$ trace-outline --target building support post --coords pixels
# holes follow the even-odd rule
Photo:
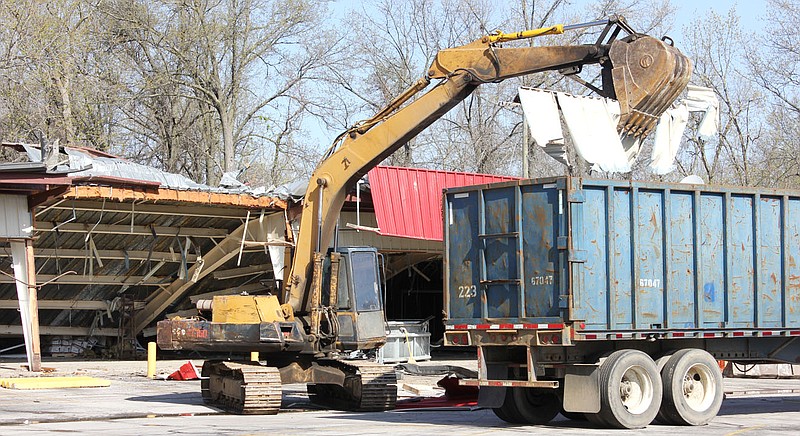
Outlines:
[[[41,371],[41,354],[39,332],[37,291],[33,246],[32,240],[26,239],[22,241],[14,240],[10,241],[13,261],[13,266],[16,283],[22,327],[29,370],[36,372]]]
[[[30,371],[41,372],[41,354],[40,329],[38,311],[38,290],[36,286],[36,273],[33,240],[25,239],[25,245],[28,273],[28,290],[32,352],[33,359],[29,364]]]

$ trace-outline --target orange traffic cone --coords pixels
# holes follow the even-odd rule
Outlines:
[[[179,369],[168,376],[167,379],[172,380],[194,380],[200,378],[196,368],[191,361],[189,361],[182,365]]]

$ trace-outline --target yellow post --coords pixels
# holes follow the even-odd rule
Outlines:
[[[156,367],[156,342],[148,342],[147,366],[147,377],[151,379],[155,377]]]
[[[250,360],[253,362],[258,362],[259,360],[259,352],[257,351],[253,351],[255,352],[251,352],[251,355]]]

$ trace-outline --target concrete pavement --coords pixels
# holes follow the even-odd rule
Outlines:
[[[421,434],[444,431],[454,434],[482,434],[489,428],[502,434],[528,433],[557,428],[562,435],[606,434],[608,430],[593,429],[587,423],[570,421],[560,416],[549,425],[533,428],[508,425],[496,418],[491,411],[464,409],[435,412],[420,410],[379,413],[353,413],[319,410],[308,401],[304,385],[285,385],[281,413],[275,416],[239,416],[222,414],[219,410],[204,405],[199,392],[199,381],[178,381],[152,380],[145,378],[146,362],[85,361],[47,363],[43,366],[54,368],[56,376],[87,375],[111,380],[111,386],[105,388],[54,389],[25,391],[21,390],[0,389],[0,434],[11,435],[33,430],[45,433],[71,430],[82,433],[145,434],[162,434],[167,431],[179,434],[243,434],[269,430],[273,434],[385,434],[389,428],[394,434]],[[697,431],[701,434],[724,434],[732,432],[757,430],[759,434],[800,429],[800,379],[725,379],[726,400],[718,418],[709,425]],[[397,383],[401,386],[432,387],[442,376],[406,376]],[[0,361],[0,378],[27,375],[17,362]],[[653,425],[642,431],[648,434],[685,434],[688,428]],[[159,361],[160,374],[165,375],[175,370],[186,361]],[[467,367],[475,366],[473,360],[445,363]],[[440,365],[444,362],[423,362],[422,365]],[[413,393],[401,390],[401,396],[410,397]]]

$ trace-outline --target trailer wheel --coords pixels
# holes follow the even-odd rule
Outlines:
[[[601,409],[599,413],[601,420],[606,422],[612,427],[633,429],[645,427],[652,422],[658,412],[662,397],[662,384],[654,361],[646,354],[637,350],[618,350],[610,355],[600,366],[599,371]]]
[[[513,388],[507,387],[503,404],[501,407],[492,409],[496,416],[502,420],[514,424],[525,424],[526,422],[516,405],[512,393]]]
[[[656,367],[660,375],[662,371],[666,364],[675,352],[674,350],[668,352],[655,360]],[[657,423],[667,424],[671,424],[671,420],[665,416],[663,412],[664,408],[660,407],[655,419]],[[667,389],[663,383],[663,375],[662,378],[662,406],[663,404],[663,397],[666,396],[666,389]]]
[[[559,413],[560,407],[560,402],[554,391],[547,389],[525,388],[510,388],[512,394],[512,398],[520,415],[527,424],[545,424],[549,422]]]
[[[607,427],[611,426],[603,417],[600,412],[596,413],[586,413],[585,416],[587,421],[594,425],[598,427]]]
[[[723,400],[723,384],[721,372],[716,361],[708,352],[698,349],[684,349],[677,352],[668,360],[661,373],[664,394],[659,416],[664,418],[667,423],[679,425],[705,425],[717,415]]]
[[[570,412],[566,411],[562,408],[559,413],[566,418],[570,420],[577,421],[587,421],[588,419],[587,414],[579,412]]]

